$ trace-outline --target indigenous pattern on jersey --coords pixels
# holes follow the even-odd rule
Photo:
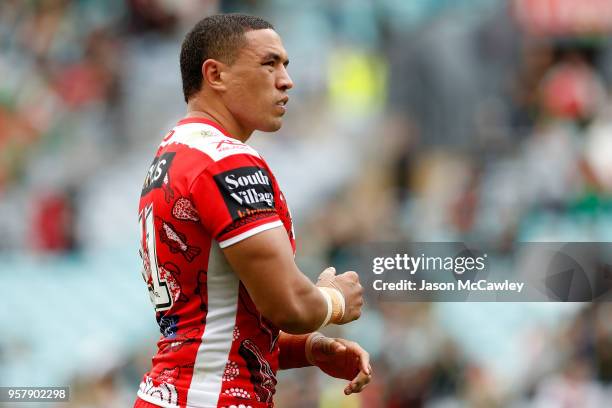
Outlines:
[[[152,360],[152,368],[144,377],[138,392],[139,398],[163,407],[271,407],[276,383],[275,374],[278,368],[278,328],[260,314],[246,290],[226,261],[221,249],[268,229],[284,227],[295,251],[292,223],[287,204],[269,167],[255,150],[228,135],[222,128],[210,121],[192,118],[183,120],[164,138],[146,176],[139,205],[139,217],[142,234],[140,254],[144,263],[143,274],[161,333],[157,353]]]

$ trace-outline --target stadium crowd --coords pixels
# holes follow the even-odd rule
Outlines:
[[[554,26],[532,17],[524,1],[313,1],[296,4],[282,0],[192,0],[177,2],[157,0],[7,0],[0,2],[0,246],[1,275],[16,275],[26,283],[28,276],[20,256],[40,257],[50,264],[68,259],[87,275],[89,254],[108,251],[135,259],[119,266],[138,279],[136,224],[138,194],[151,151],[162,130],[183,114],[177,51],[186,27],[207,13],[239,11],[269,17],[283,37],[292,62],[289,69],[295,83],[286,124],[277,135],[257,135],[252,139],[279,176],[297,223],[298,263],[313,274],[329,264],[340,270],[352,268],[352,249],[379,240],[487,242],[508,257],[517,241],[612,241],[612,123],[610,22]],[[612,309],[606,302],[586,304],[393,303],[370,299],[363,317],[356,324],[330,332],[358,341],[373,355],[374,381],[362,394],[344,397],[342,385],[309,368],[281,374],[276,401],[278,407],[605,407],[612,398]],[[155,327],[141,330],[142,343],[106,350],[104,343],[91,345],[90,367],[62,371],[73,392],[67,407],[125,407],[133,400],[140,377],[149,365]],[[19,336],[0,339],[0,378],[16,381],[8,369],[29,352]],[[147,301],[143,284],[128,295]],[[53,349],[45,336],[28,342]],[[95,313],[105,303],[82,305]],[[2,317],[3,327],[21,315]]]

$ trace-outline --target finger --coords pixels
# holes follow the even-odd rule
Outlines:
[[[347,346],[350,352],[358,358],[359,362],[359,369],[366,374],[371,376],[371,371],[370,358],[369,353],[362,348],[357,342],[347,341],[343,339],[337,339]]]
[[[360,371],[358,375],[345,387],[344,391],[346,395],[350,395],[352,393],[357,393],[362,391],[367,385],[371,381],[371,376],[361,371]]]
[[[364,388],[370,381],[371,380],[371,376],[361,371],[360,371],[353,381],[351,381],[352,387],[353,392],[357,392]]]
[[[354,271],[348,271],[342,274],[345,275],[350,278],[353,282],[359,282],[359,275]]]
[[[333,267],[328,267],[319,275],[318,280],[318,281],[325,280],[329,280],[333,279],[336,273],[336,269]]]
[[[370,362],[369,353],[368,353],[360,347],[361,352],[359,356],[360,358],[360,368],[365,374],[370,375],[371,375],[371,369]]]

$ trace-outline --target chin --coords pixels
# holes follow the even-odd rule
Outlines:
[[[282,120],[278,119],[279,120],[272,121],[263,126],[259,128],[260,131],[267,132],[274,132],[279,130],[282,126]]]

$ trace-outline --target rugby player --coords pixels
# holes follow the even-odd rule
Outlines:
[[[288,100],[287,92],[294,86],[287,72],[288,57],[279,36],[271,24],[257,17],[230,14],[205,17],[185,36],[180,55],[180,64],[187,114],[162,140],[145,180],[139,206],[143,274],[162,334],[150,369],[141,382],[135,407],[273,407],[277,370],[315,365],[331,376],[349,380],[344,393],[360,392],[372,378],[368,353],[354,342],[324,337],[317,330],[329,324],[346,324],[360,317],[363,300],[358,275],[351,271],[336,275],[334,268],[323,270],[315,286],[294,263],[295,241],[291,217],[287,203],[270,168],[256,151],[245,143],[254,130],[272,132],[280,129]]]

